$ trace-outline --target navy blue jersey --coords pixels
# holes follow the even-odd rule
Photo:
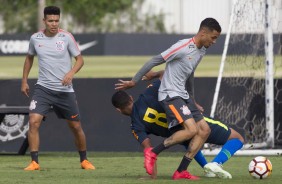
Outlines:
[[[170,130],[168,129],[168,125],[165,112],[164,110],[158,101],[158,89],[160,85],[160,80],[157,80],[148,86],[146,90],[139,96],[138,100],[134,102],[133,108],[131,116],[131,126],[132,132],[134,136],[138,141],[141,144],[148,136],[150,134],[163,137],[167,137],[172,136],[173,132],[177,131],[183,127],[180,125],[174,129]],[[206,143],[210,143],[219,145],[223,145],[227,141],[231,131],[229,127],[221,122],[208,117],[204,115],[204,118],[208,124],[211,130],[211,132],[206,142]],[[184,145],[187,145],[187,142],[185,142]]]
[[[165,113],[163,109],[159,103],[157,99],[158,94],[158,90],[160,81],[156,81],[148,86],[144,93],[139,96],[138,100],[134,102],[133,108],[131,116],[131,126],[132,132],[137,140],[141,143],[148,137],[148,134],[153,134],[157,136],[166,137],[168,137],[172,134],[168,131],[168,124],[167,122]]]

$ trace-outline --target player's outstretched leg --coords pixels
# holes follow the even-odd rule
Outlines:
[[[203,169],[204,167],[207,163],[208,163],[206,159],[201,150],[195,155],[195,156],[194,158]],[[205,175],[203,176],[211,178],[218,177],[212,172],[205,172]]]
[[[144,166],[146,170],[146,172],[150,175],[152,175],[154,171],[154,166],[157,160],[157,154],[153,152],[152,151],[153,148],[151,147],[149,148],[145,148],[144,151]]]
[[[172,178],[174,180],[184,179],[195,180],[199,180],[200,178],[191,174],[186,170],[180,172],[176,170],[173,175]]]
[[[228,172],[222,169],[222,166],[215,162],[211,162],[211,163],[206,164],[204,167],[205,172],[208,173],[206,172],[211,172],[215,174],[220,178],[227,179],[231,179],[232,177],[232,175]]]
[[[216,174],[212,172],[208,172],[204,171],[205,172],[204,176],[208,178],[214,178],[218,176]]]

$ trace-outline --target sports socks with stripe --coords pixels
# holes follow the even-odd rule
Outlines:
[[[222,164],[226,162],[229,158],[233,156],[235,152],[242,148],[243,144],[240,140],[236,138],[237,139],[232,139],[227,141],[223,146],[221,150],[213,160],[212,162],[216,162],[220,164]]]
[[[212,162],[216,162],[220,164],[222,164],[224,163],[233,156],[235,152],[242,148],[243,144],[239,139],[230,139],[232,140],[228,140],[223,146],[221,150],[217,155],[212,161]],[[201,167],[203,167],[207,164],[207,160],[206,159],[200,150],[195,156],[194,158],[198,163]]]

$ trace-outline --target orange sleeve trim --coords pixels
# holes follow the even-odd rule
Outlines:
[[[132,130],[132,133],[134,137],[138,140],[139,138],[137,134],[136,134],[134,130]]]
[[[182,48],[186,46],[193,41],[194,43],[193,39],[190,39],[188,42],[176,48],[163,57],[165,60],[168,58],[173,54]]]
[[[182,124],[183,120],[181,116],[178,112],[174,106],[175,105],[169,105],[169,107],[173,113],[176,117],[180,124],[181,122]]]

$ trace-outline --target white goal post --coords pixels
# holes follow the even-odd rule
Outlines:
[[[249,156],[254,155],[261,156],[265,156],[269,155],[274,156],[274,155],[281,156],[282,154],[282,149],[253,149],[251,150],[245,149],[241,150],[238,150],[235,154],[235,155],[242,156]],[[206,149],[202,150],[202,153],[205,155],[213,156],[218,154],[220,151],[220,149],[216,148],[217,149],[210,150]]]
[[[244,148],[241,152],[254,154],[254,152],[261,153],[263,152],[253,149],[262,148],[275,148],[275,130],[282,126],[282,122],[276,122],[277,126],[275,128],[274,107],[274,103],[282,103],[274,93],[274,88],[277,88],[274,83],[275,72],[281,72],[282,64],[281,49],[282,51],[282,4],[281,0],[233,0],[233,6],[221,61],[219,73],[215,90],[210,116],[218,118],[228,122],[233,126],[240,129],[239,132],[243,133],[246,141]],[[281,154],[282,150],[274,150],[273,154]],[[250,151],[243,151],[251,147]],[[267,150],[265,154],[273,152]],[[272,36],[275,35],[275,40]]]

